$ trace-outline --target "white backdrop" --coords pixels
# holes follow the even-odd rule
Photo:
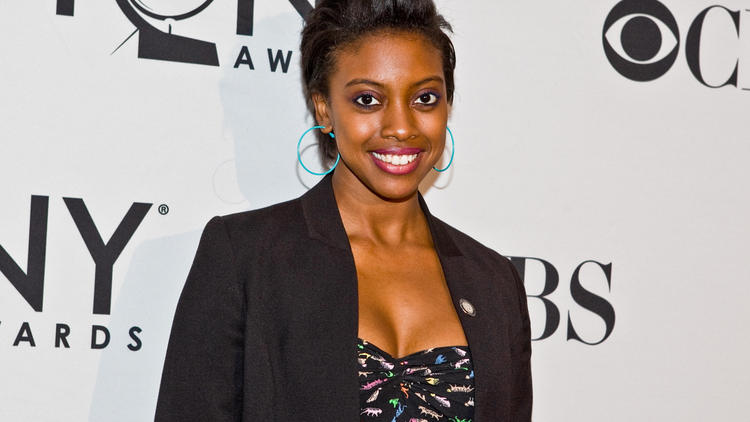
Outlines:
[[[709,0],[663,1],[676,26],[653,14],[655,0],[547,2],[441,0],[438,5],[454,27],[458,58],[456,98],[450,123],[457,145],[453,169],[426,182],[423,190],[433,213],[505,255],[541,259],[526,260],[525,282],[530,296],[559,284],[544,299],[560,313],[559,326],[550,326],[542,299],[529,297],[534,338],[547,328],[549,336],[532,344],[536,421],[666,421],[745,420],[744,404],[750,390],[749,287],[747,264],[750,205],[748,190],[750,143],[747,114],[750,103],[750,14],[748,1],[726,0],[699,19]],[[204,224],[211,216],[259,207],[297,196],[317,181],[296,165],[295,141],[312,122],[306,114],[300,88],[297,45],[302,20],[292,1],[255,0],[252,36],[237,34],[237,6],[250,2],[217,1],[190,19],[174,21],[144,18],[154,29],[214,43],[219,66],[139,58],[139,43],[148,48],[147,29],[138,30],[115,1],[0,0],[0,246],[0,269],[0,421],[144,421],[153,419],[159,380],[173,312]],[[111,313],[94,313],[95,263],[63,198],[81,198],[105,244],[134,202],[152,204],[112,267]],[[28,261],[35,270],[44,262],[43,296],[41,312],[36,311],[9,279],[40,286],[41,278],[26,278]],[[202,1],[141,1],[163,15],[181,13]],[[36,205],[48,203],[46,243],[40,248],[41,218],[30,226],[32,195],[40,196]],[[621,74],[605,53],[604,40],[637,68]],[[111,339],[105,348],[92,348],[92,326],[106,326]],[[281,63],[272,72],[267,49],[293,55],[286,73]],[[577,285],[600,305],[594,313],[584,299],[572,299]],[[54,345],[59,323],[68,326],[68,347]],[[617,4],[624,19],[605,29],[606,18]],[[609,336],[600,312],[608,306],[615,311]],[[655,77],[648,63],[675,60]],[[244,63],[234,67],[244,45],[255,69]],[[688,57],[696,57],[703,83],[691,70]],[[578,266],[589,259],[611,267],[610,278],[594,263]],[[729,79],[737,64],[737,83],[715,89]],[[315,150],[309,147],[304,157],[313,163]],[[570,339],[570,325],[584,342]],[[632,80],[649,73],[651,81]],[[101,328],[94,341],[104,343]]]

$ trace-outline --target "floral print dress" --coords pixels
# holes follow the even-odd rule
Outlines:
[[[471,422],[474,416],[474,375],[470,352],[467,346],[448,346],[429,349],[398,358],[393,357],[373,344],[358,337],[357,351],[358,355],[360,388],[361,421],[416,422],[437,421],[460,422]]]

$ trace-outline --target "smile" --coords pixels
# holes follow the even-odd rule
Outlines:
[[[404,154],[400,155],[392,154],[381,154],[376,152],[372,152],[372,155],[377,159],[386,163],[394,165],[402,166],[408,164],[412,162],[417,158],[418,154]]]
[[[421,149],[417,148],[390,148],[376,151],[371,151],[370,154],[375,165],[383,171],[390,174],[397,175],[404,175],[410,173],[416,169],[420,161]]]

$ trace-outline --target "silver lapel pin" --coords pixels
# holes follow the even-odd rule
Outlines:
[[[462,297],[459,301],[460,306],[463,312],[468,315],[473,317],[476,316],[476,310],[473,304],[466,299]]]

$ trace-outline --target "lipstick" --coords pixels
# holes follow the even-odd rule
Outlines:
[[[421,155],[422,150],[418,148],[408,148],[390,147],[371,151],[370,155],[376,165],[382,170],[390,174],[399,175],[407,174],[413,171],[417,168]]]

